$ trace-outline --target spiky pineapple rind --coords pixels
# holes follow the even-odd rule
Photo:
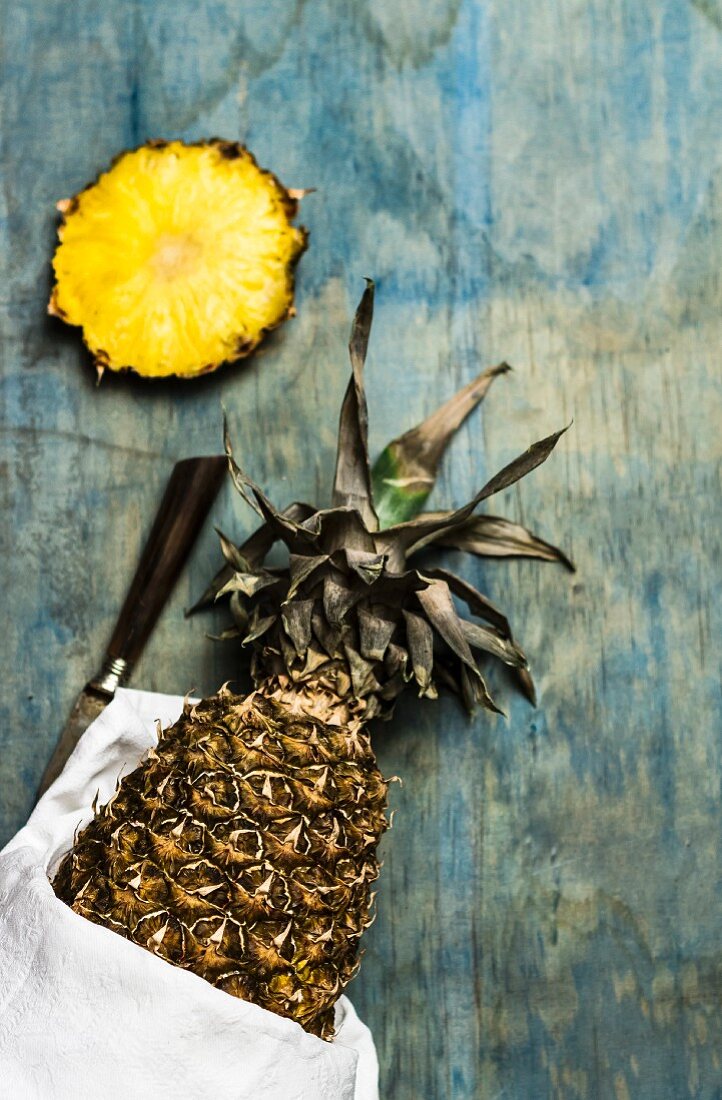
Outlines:
[[[379,874],[375,848],[385,828],[386,784],[377,768],[366,732],[355,721],[336,726],[259,693],[245,698],[226,692],[185,709],[178,722],[164,732],[144,763],[123,779],[114,795],[80,834],[54,877],[54,892],[76,912],[115,931],[167,961],[191,971],[220,988],[298,1022],[325,1039],[333,1034],[333,1005],[357,969],[359,937],[371,919],[371,884]]]

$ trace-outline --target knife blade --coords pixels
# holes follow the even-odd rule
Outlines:
[[[36,802],[59,775],[83,733],[111,701],[117,688],[127,682],[188,557],[224,478],[227,462],[225,456],[208,456],[183,460],[175,465],[99,670],[78,695],[39,785]]]

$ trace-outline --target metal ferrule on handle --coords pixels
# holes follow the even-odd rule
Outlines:
[[[89,688],[112,696],[118,687],[124,685],[129,680],[132,670],[130,662],[120,657],[107,656],[98,674],[89,683]]]

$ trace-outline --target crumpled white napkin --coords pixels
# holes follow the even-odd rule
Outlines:
[[[78,916],[56,898],[47,878],[72,843],[75,829],[92,817],[91,803],[98,791],[101,804],[111,796],[120,774],[132,770],[156,737],[154,720],[169,724],[179,716],[182,698],[124,689],[84,734],[62,774],[40,801],[26,825],[0,853],[0,1097],[16,1100],[164,1100],[378,1100],[376,1055],[371,1035],[345,996],[338,1002],[336,1039],[330,1044],[306,1033],[299,1025],[216,989],[198,976],[173,966],[113,932]]]

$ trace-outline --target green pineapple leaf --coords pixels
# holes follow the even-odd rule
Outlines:
[[[432,537],[446,529],[456,528],[470,518],[478,505],[491,496],[509,487],[546,461],[560,438],[568,430],[568,426],[534,443],[524,452],[509,463],[488,481],[466,505],[451,512],[437,513],[424,513],[378,532],[375,538],[377,549],[389,554],[389,559],[397,563],[405,561],[412,548],[418,549],[432,541]]]
[[[374,464],[372,472],[373,500],[381,529],[412,519],[421,511],[434,485],[441,459],[452,437],[470,413],[481,403],[495,377],[510,371],[510,366],[504,362],[481,373],[420,424],[389,443]]]

